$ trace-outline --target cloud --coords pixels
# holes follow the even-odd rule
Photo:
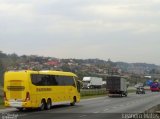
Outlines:
[[[23,4],[25,3],[19,4],[13,4],[7,3],[3,3],[1,4],[0,5],[0,11],[1,15],[6,16],[4,15],[9,16],[15,17],[20,16],[21,16],[25,17],[30,15],[32,12],[32,7],[34,7],[30,4]]]
[[[160,11],[153,7],[158,6],[154,3],[159,1],[153,0],[153,2],[145,1],[147,3],[143,4],[141,3],[145,2],[135,1],[131,0],[131,2],[124,0],[120,1],[122,2],[112,1],[106,2],[103,0],[100,3],[95,0],[92,2],[86,2],[82,1],[74,2],[73,1],[67,2],[63,0],[61,1],[54,0],[52,1],[36,1],[38,0],[27,2],[28,1],[23,2],[18,0],[15,2],[8,3],[4,3],[0,5],[0,12],[3,14],[2,19],[5,22],[7,18],[10,19],[8,23],[12,20],[16,22],[20,23],[21,26],[25,26],[24,29],[30,24],[30,27],[33,26],[37,27],[38,26],[44,30],[48,30],[48,32],[53,31],[64,31],[68,29],[71,31],[88,30],[93,29],[96,31],[107,31],[128,30],[135,32],[135,30],[139,29],[139,32],[148,32],[158,30],[156,26],[157,22],[159,23],[158,18]],[[22,28],[18,32],[23,30]],[[153,17],[155,19],[150,19]],[[15,26],[12,27],[15,28]]]
[[[152,62],[153,61],[148,57],[156,57],[154,62],[159,62],[157,57],[160,57],[159,52],[159,46],[156,44],[160,44],[159,38],[160,38],[159,32],[160,30],[159,26],[160,24],[159,20],[160,18],[160,7],[159,9],[160,1],[158,0],[111,0],[75,0],[77,1],[69,0],[44,0],[12,0],[14,1],[6,0],[0,0],[0,41],[1,43],[0,47],[5,51],[10,52],[14,51],[20,54],[26,53],[27,54],[33,53],[35,54],[62,57],[95,58],[101,58],[106,59],[110,58],[116,60],[138,61],[136,60]],[[140,58],[136,58],[137,54]]]

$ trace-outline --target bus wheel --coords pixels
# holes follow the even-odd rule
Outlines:
[[[42,100],[41,103],[40,108],[39,106],[40,111],[43,111],[45,108],[46,103],[45,100]]]
[[[51,104],[51,99],[48,99],[47,101],[46,108],[47,110],[51,109],[52,103]]]
[[[74,106],[76,102],[76,97],[73,97],[73,102],[70,103],[71,106]]]

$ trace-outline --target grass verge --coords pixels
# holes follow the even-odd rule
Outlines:
[[[6,108],[4,106],[4,104],[3,97],[1,95],[0,98],[0,109]]]

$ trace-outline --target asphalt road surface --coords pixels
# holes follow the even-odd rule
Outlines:
[[[150,108],[157,105],[158,104],[160,104],[160,93],[158,92],[146,92],[146,94],[136,94],[132,93],[127,96],[129,97],[107,97],[109,96],[103,97],[90,99],[80,100],[82,101],[74,106],[67,105],[53,106],[51,110],[41,111],[34,110],[30,111],[26,111],[20,112],[15,109],[0,110],[1,115],[0,118],[4,118],[6,116],[15,117],[11,119],[73,119],[71,118],[78,119],[112,119],[122,119],[123,115],[127,113],[141,113]]]

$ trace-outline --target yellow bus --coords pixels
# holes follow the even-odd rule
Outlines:
[[[72,107],[76,103],[80,101],[80,82],[78,78],[75,74],[70,72],[54,71],[33,71],[27,70],[25,71],[10,71],[5,73],[4,80],[4,103],[6,107],[14,107],[20,110],[34,108],[38,108],[41,110],[47,109],[49,110],[52,106],[56,105],[69,103]]]

